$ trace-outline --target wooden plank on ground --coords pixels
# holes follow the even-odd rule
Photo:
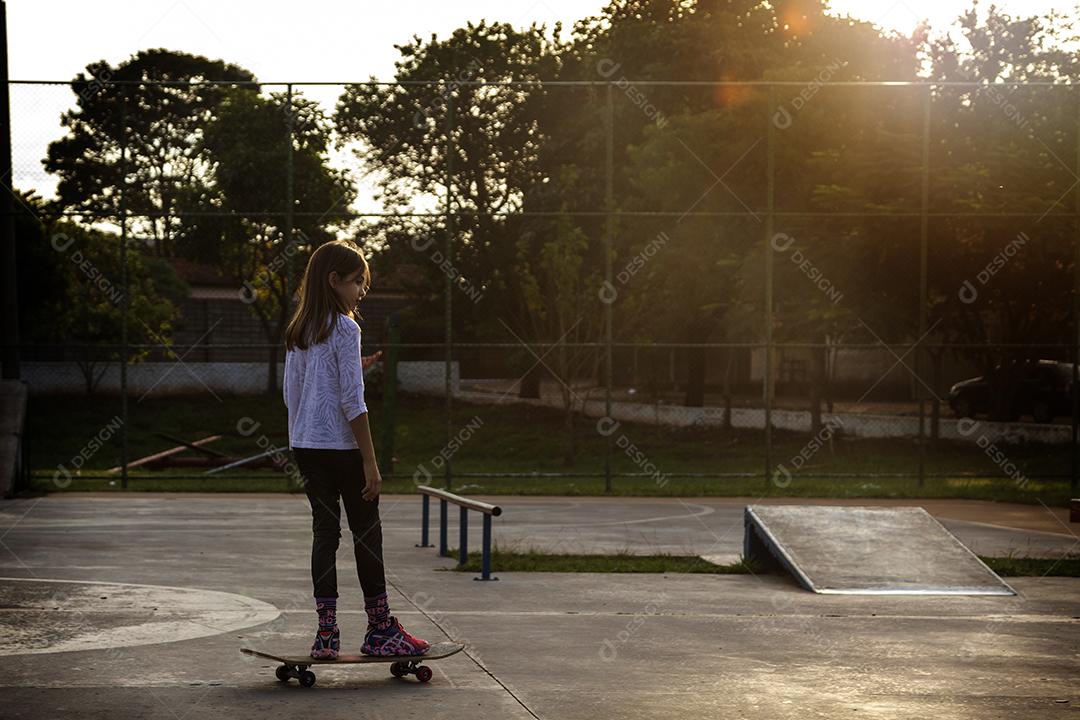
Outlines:
[[[181,445],[161,452],[150,455],[133,461],[128,464],[129,469],[143,465],[176,454],[190,448],[188,445]],[[221,438],[221,435],[214,435],[191,442],[190,445],[198,446],[212,442]],[[105,471],[109,473],[116,473],[122,471],[122,466],[118,466]]]

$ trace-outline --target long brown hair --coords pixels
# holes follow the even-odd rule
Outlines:
[[[298,291],[299,303],[286,329],[284,338],[287,350],[304,349],[324,341],[331,333],[339,313],[355,318],[355,308],[345,307],[329,282],[329,274],[336,271],[342,280],[362,267],[365,291],[370,285],[370,269],[358,246],[350,240],[334,240],[318,247],[311,255]]]

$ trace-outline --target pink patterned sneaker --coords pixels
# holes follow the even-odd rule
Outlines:
[[[311,657],[317,659],[336,659],[340,648],[340,635],[336,620],[337,596],[315,596],[315,600],[318,617],[318,631],[310,652]]]
[[[336,625],[330,628],[320,627],[318,631],[310,652],[311,657],[317,659],[336,659],[338,655],[340,647],[340,634],[339,629]]]
[[[428,641],[415,637],[406,631],[395,616],[390,616],[389,625],[383,629],[369,627],[368,631],[361,649],[361,654],[380,656],[403,655],[421,655],[427,651],[430,646]]]

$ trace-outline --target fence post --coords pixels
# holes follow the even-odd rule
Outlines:
[[[286,206],[285,231],[287,242],[292,242],[294,215],[294,169],[293,144],[294,122],[293,95],[293,83],[288,83],[286,99],[287,104],[286,121],[287,130],[286,151]],[[290,254],[286,253],[286,268],[290,265]],[[286,277],[286,291],[290,278],[287,272]]]
[[[453,193],[454,117],[453,96],[448,88],[445,92],[445,105],[447,109],[446,175],[446,234],[444,248],[444,258],[449,267],[452,262],[452,251],[454,228],[453,205]],[[453,438],[452,415],[452,286],[451,273],[445,273],[444,296],[445,317],[444,321],[445,343],[445,390],[446,412],[446,442],[448,446]],[[445,486],[447,490],[452,489],[451,457],[445,457],[444,470]]]
[[[447,530],[447,525],[448,501],[440,497],[440,540],[439,553],[440,557],[448,555]]]
[[[286,199],[285,233],[286,243],[284,248],[285,262],[284,295],[286,306],[291,303],[292,295],[290,288],[293,275],[293,265],[291,247],[294,240],[294,223],[295,201],[294,174],[294,148],[295,114],[293,104],[293,84],[289,83],[287,87],[287,108]],[[273,350],[273,358],[275,366],[280,349],[280,345]],[[276,386],[276,376],[274,382]]]
[[[1071,459],[1070,488],[1073,493],[1077,490],[1080,471],[1080,458],[1078,454],[1080,443],[1078,424],[1080,420],[1080,372],[1077,367],[1080,362],[1080,190],[1074,196],[1075,223],[1073,290],[1073,311],[1074,333],[1072,352],[1072,368]],[[1080,93],[1077,98],[1077,134],[1076,167],[1080,170]]]
[[[482,562],[481,577],[473,580],[483,580],[485,581],[498,580],[498,578],[491,577],[491,527],[492,519],[490,514],[484,513],[482,519]]]
[[[429,542],[430,497],[427,493],[422,493],[422,520],[421,543],[415,547],[433,547]]]
[[[128,223],[126,194],[127,182],[127,152],[128,148],[127,135],[128,86],[123,85],[120,119],[121,171],[119,194],[119,207],[121,234],[120,245],[123,295],[121,305],[121,344],[120,383],[122,428],[121,439],[121,489],[128,489],[129,433],[127,370],[129,351],[128,345],[129,295],[129,272],[127,254],[127,229]]]
[[[0,2],[0,42],[4,43],[0,51],[0,121],[3,127],[0,139],[0,171],[9,181],[9,187],[2,190],[2,232],[0,236],[0,268],[2,272],[0,284],[3,288],[1,300],[3,316],[2,322],[3,336],[0,340],[2,372],[3,379],[20,379],[20,358],[18,318],[17,264],[15,233],[14,183],[12,171],[12,154],[10,114],[10,92],[7,50],[6,6]]]
[[[605,254],[605,281],[608,288],[612,287],[612,262],[614,223],[613,174],[613,143],[614,125],[613,86],[610,80],[606,87],[606,147],[605,194],[606,211]],[[612,366],[613,306],[614,298],[604,306],[605,334],[605,417],[611,418]],[[605,492],[612,493],[612,474],[611,465],[613,445],[613,433],[608,433],[606,438],[604,464]]]
[[[468,508],[464,506],[460,506],[459,511],[459,564],[463,566],[467,563],[468,549],[467,551],[468,539]]]
[[[929,179],[932,84],[927,84],[924,99],[922,137],[922,169],[920,211],[919,301],[918,330],[917,342],[919,346],[915,348],[915,389],[918,399],[918,486],[923,487],[925,480],[926,440],[925,427],[925,393],[922,386],[923,349],[921,345],[926,332],[927,318],[927,272],[928,230]]]
[[[291,300],[292,254],[289,250],[294,238],[294,207],[295,203],[294,188],[294,125],[293,84],[288,82],[286,96],[286,168],[285,229],[284,236],[285,244],[282,250],[285,256],[284,273],[284,303],[288,306]],[[268,371],[272,375],[267,380],[267,386],[281,390],[277,385],[277,372],[279,347],[274,347],[268,360]],[[286,489],[289,485],[288,473],[285,473]]]
[[[776,110],[776,88],[771,83],[768,87],[767,122],[767,163],[765,228],[764,239],[765,273],[765,303],[764,314],[765,332],[763,382],[764,423],[765,439],[765,458],[764,477],[766,485],[772,480],[772,429],[771,424],[773,365],[773,251],[775,184],[775,124],[772,120]]]
[[[382,394],[383,416],[381,424],[382,440],[379,456],[382,460],[383,475],[392,475],[394,471],[393,459],[396,419],[396,371],[398,348],[400,341],[400,314],[396,311],[391,313],[388,319],[388,328],[386,348],[386,357],[384,361],[383,386]]]

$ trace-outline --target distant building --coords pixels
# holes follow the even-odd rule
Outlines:
[[[214,266],[179,258],[169,258],[169,262],[178,276],[188,284],[191,294],[178,304],[179,316],[173,330],[173,341],[177,354],[184,357],[184,362],[245,362],[266,360],[270,344],[283,348],[279,339],[269,342],[261,321],[244,300],[243,286],[234,279],[225,276]],[[388,315],[409,305],[409,297],[394,277],[380,279],[361,303],[360,310],[365,353],[381,348],[384,342]],[[283,349],[278,358],[284,358]]]

